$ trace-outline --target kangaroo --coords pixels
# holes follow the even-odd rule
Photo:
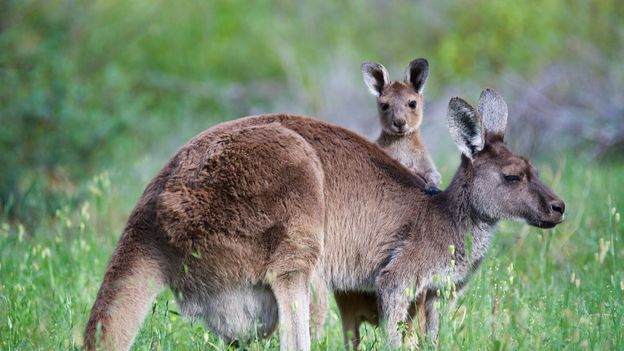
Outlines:
[[[378,112],[382,128],[381,133],[376,142],[387,153],[415,173],[423,176],[427,184],[428,189],[437,190],[442,178],[436,169],[422,140],[420,129],[423,118],[424,97],[423,92],[429,73],[429,65],[427,59],[419,58],[410,62],[405,72],[405,81],[389,80],[389,74],[383,65],[376,63],[362,63],[362,70],[364,81],[371,93],[376,96]]]
[[[424,98],[423,93],[429,72],[429,64],[425,58],[419,58],[410,62],[405,72],[405,81],[390,81],[388,72],[384,66],[378,63],[363,63],[361,67],[364,81],[371,93],[376,96],[378,113],[382,128],[381,133],[376,142],[382,149],[414,173],[422,177],[426,181],[427,191],[437,193],[441,178],[422,141],[420,127],[423,117]],[[358,349],[360,336],[359,329],[362,322],[367,322],[374,325],[378,324],[376,296],[369,292],[336,292],[334,296],[341,316],[345,345],[352,344],[354,349]],[[421,311],[418,324],[424,328],[424,306],[425,296],[420,296],[418,308],[412,301],[409,308],[408,329],[411,328],[411,322],[416,316],[417,311]]]
[[[487,250],[491,230],[500,218],[522,219],[534,226],[548,229],[562,222],[565,204],[540,181],[529,161],[513,154],[503,143],[506,115],[501,97],[486,90],[481,116],[465,101],[455,97],[449,104],[449,129],[462,154],[462,162],[448,189],[434,196],[423,193],[424,182],[376,146],[351,131],[309,118],[289,115],[263,115],[226,122],[202,132],[183,146],[149,184],[133,210],[110,260],[85,330],[85,348],[128,350],[154,298],[166,287],[171,288],[183,314],[205,320],[208,327],[226,339],[256,329],[260,335],[278,327],[281,350],[310,350],[309,310],[310,292],[308,285],[314,275],[331,291],[375,291],[379,301],[379,318],[392,348],[401,345],[397,326],[407,312],[408,297],[403,293],[406,287],[416,286],[416,293],[437,287],[433,275],[448,272],[456,282],[466,281]],[[472,250],[468,256],[464,244],[467,231],[472,232]],[[451,266],[447,250],[450,244],[456,247]]]

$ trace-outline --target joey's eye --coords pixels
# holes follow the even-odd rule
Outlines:
[[[504,179],[508,182],[513,183],[521,181],[522,179],[521,175],[504,175]]]
[[[387,111],[389,108],[389,104],[387,103],[380,103],[379,105],[381,110],[383,111]]]
[[[414,100],[413,100],[409,102],[408,105],[411,109],[415,109],[417,105],[417,102]]]

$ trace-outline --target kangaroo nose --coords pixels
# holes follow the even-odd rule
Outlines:
[[[404,119],[396,119],[393,121],[393,125],[399,129],[405,126],[406,124],[406,120]]]
[[[564,214],[565,208],[565,203],[561,200],[555,200],[550,202],[550,208],[554,211],[559,213],[562,215]]]

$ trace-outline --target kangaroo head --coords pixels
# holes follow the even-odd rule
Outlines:
[[[477,112],[471,105],[459,98],[453,98],[449,103],[448,123],[450,132],[455,142],[465,157],[462,163],[465,167],[472,168],[472,178],[469,182],[470,192],[470,204],[473,212],[482,218],[493,220],[504,218],[526,221],[528,224],[542,228],[552,228],[564,220],[565,203],[539,179],[537,170],[526,158],[515,155],[504,143],[504,136],[507,120],[507,105],[500,95],[490,89],[482,91]]]
[[[418,129],[422,121],[424,99],[422,94],[428,75],[428,63],[426,59],[422,58],[411,61],[407,68],[404,81],[390,81],[388,73],[383,65],[376,63],[362,63],[362,71],[365,83],[372,94],[377,97],[377,105],[383,130],[389,134],[402,135],[408,134]]]

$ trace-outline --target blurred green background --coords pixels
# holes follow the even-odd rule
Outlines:
[[[485,86],[499,91],[509,104],[509,126],[506,139],[515,150],[534,159],[545,181],[567,201],[567,222],[550,231],[540,231],[521,224],[502,223],[490,254],[455,311],[442,321],[439,349],[622,349],[624,317],[624,229],[620,219],[624,165],[624,9],[620,0],[436,1],[251,1],[229,0],[198,1],[126,0],[0,0],[0,258],[0,350],[79,349],[84,325],[106,265],[128,215],[148,181],[187,139],[218,122],[257,113],[282,112],[312,115],[355,130],[373,139],[379,132],[375,103],[362,82],[360,63],[374,60],[387,66],[393,79],[401,79],[406,65],[414,58],[425,57],[431,62],[422,132],[447,185],[460,156],[450,139],[445,120],[448,99],[458,94],[474,104]],[[226,348],[198,323],[180,319],[169,292],[158,299],[135,344],[135,349],[201,350]],[[314,350],[340,349],[342,335],[335,307],[327,320],[327,338],[314,345]],[[380,334],[367,330],[363,349],[381,349]],[[249,350],[277,349],[275,338],[250,345]]]
[[[482,87],[491,87],[500,91],[510,104],[512,138],[527,145],[521,151],[536,153],[541,142],[557,137],[557,145],[580,147],[593,155],[622,149],[624,108],[622,58],[624,54],[624,7],[617,1],[542,0],[517,2],[497,1],[322,1],[311,3],[300,1],[154,1],[6,0],[0,3],[0,208],[6,214],[24,219],[44,208],[52,212],[67,194],[77,195],[82,181],[104,170],[116,170],[120,178],[142,185],[186,139],[220,121],[261,112],[307,113],[349,127],[374,138],[377,129],[374,100],[364,87],[359,69],[361,61],[381,61],[398,80],[408,62],[417,56],[430,59],[431,75],[425,92],[429,102],[425,123],[427,140],[449,140],[444,124],[445,104],[452,95],[464,96],[474,103]],[[440,158],[448,156],[432,144],[431,149]],[[147,155],[156,160],[141,163]]]

